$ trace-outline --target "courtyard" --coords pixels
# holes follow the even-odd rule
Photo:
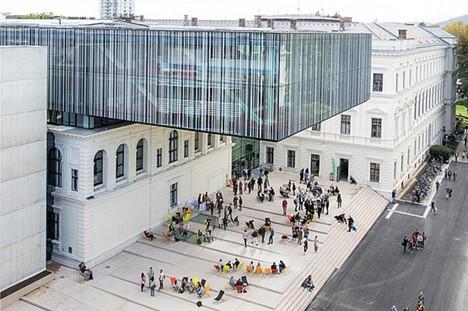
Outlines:
[[[229,224],[227,228],[213,230],[214,242],[199,245],[192,239],[176,242],[166,240],[163,234],[168,230],[166,224],[154,230],[155,237],[153,241],[141,238],[134,244],[92,269],[96,278],[91,281],[83,281],[75,267],[60,266],[56,273],[56,279],[46,286],[39,288],[5,310],[11,311],[22,310],[169,310],[177,307],[185,310],[198,309],[196,302],[200,300],[203,307],[212,310],[304,310],[335,270],[340,268],[388,204],[388,200],[368,187],[341,182],[337,184],[323,179],[317,179],[320,186],[326,190],[332,183],[339,186],[344,205],[338,210],[335,196],[330,197],[330,215],[322,214],[320,219],[315,218],[309,225],[309,252],[304,253],[303,247],[291,239],[291,225],[287,217],[282,215],[282,199],[278,192],[279,187],[291,180],[299,187],[306,188],[299,184],[299,175],[285,172],[273,172],[268,178],[277,193],[273,202],[266,200],[262,203],[256,199],[256,191],[242,195],[244,201],[242,211],[234,210],[233,217],[239,217],[240,226]],[[273,244],[268,245],[268,232],[264,243],[244,245],[242,234],[247,221],[253,220],[257,228],[266,218],[270,218],[275,234]],[[180,280],[184,277],[206,281],[209,288],[206,294],[200,299],[194,294],[176,293],[170,287],[170,277]],[[142,293],[139,287],[139,277],[142,272],[146,274],[150,266],[154,269],[156,280],[160,268],[167,274],[164,289],[151,296],[147,285]],[[281,259],[287,266],[281,274],[257,274],[248,272],[244,269],[251,261],[265,268],[274,262],[278,264]],[[233,262],[236,258],[243,263],[243,269],[237,272],[217,272],[213,266],[220,260]],[[357,224],[357,232],[349,233],[346,225],[338,223],[333,217],[339,213],[351,214]],[[204,222],[209,212],[193,213],[190,222],[190,231],[194,233],[205,228]],[[227,284],[232,275],[236,279],[246,275],[249,283],[245,293],[239,293]],[[311,292],[303,289],[300,284],[310,273],[316,288]],[[223,193],[225,203],[232,202],[233,194],[232,188],[224,188]],[[288,214],[294,214],[293,196],[288,199]],[[220,302],[213,301],[221,289],[226,293]],[[314,253],[313,240],[316,235],[319,241],[318,253]],[[288,236],[288,241],[282,241],[281,236]]]

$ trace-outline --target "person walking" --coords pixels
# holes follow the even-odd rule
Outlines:
[[[247,247],[247,242],[249,238],[250,234],[248,233],[246,229],[245,228],[243,235],[244,243],[244,247]]]
[[[317,253],[318,249],[318,242],[319,244],[318,236],[315,236],[314,241],[314,252]]]
[[[350,215],[347,220],[348,222],[348,232],[351,232],[352,228],[354,224],[354,219],[350,216],[352,215]]]
[[[458,162],[458,152],[456,152],[454,156],[455,158],[455,162]]]
[[[243,201],[242,196],[239,196],[238,202],[239,206],[239,211],[242,211],[242,207]]]
[[[453,181],[456,182],[456,179],[457,175],[456,171],[453,171]]]
[[[329,215],[329,199],[330,198],[326,197],[325,202],[326,215]]]
[[[341,208],[342,204],[342,202],[341,193],[338,193],[337,198],[337,207],[340,208]]]
[[[308,249],[308,241],[305,237],[303,240],[303,245],[304,253],[305,255]]]
[[[270,245],[268,244],[273,244],[274,231],[273,227],[270,226],[270,232],[269,239],[267,244]]]
[[[434,216],[437,212],[437,209],[435,205],[435,203],[433,200],[431,203],[431,210]]]
[[[297,212],[298,204],[298,197],[296,197],[293,201],[295,207],[294,211],[295,209],[295,212]]]
[[[146,281],[146,280],[144,272],[142,272],[140,278],[140,282],[141,292],[143,292]]]
[[[393,305],[390,310],[391,311],[398,311],[397,307],[394,305]]]
[[[261,226],[259,229],[259,233],[261,236],[261,243],[264,243],[265,235],[266,233],[265,226]]]
[[[318,203],[317,210],[317,215],[320,220],[320,216],[322,212],[322,204],[320,203]]]
[[[301,245],[302,245],[303,233],[302,229],[300,228],[298,228],[297,233],[298,244]]]
[[[163,288],[163,284],[166,276],[163,270],[164,269],[160,269],[159,278],[159,287],[158,291],[162,290]]]
[[[438,191],[440,184],[439,180],[438,182],[437,180],[435,184],[436,188],[436,193]]]
[[[406,252],[407,247],[408,245],[408,241],[409,243],[407,236],[405,235],[403,239],[403,241],[401,245],[403,246],[403,250],[405,254]]]
[[[396,190],[392,190],[391,197],[392,195],[392,204],[396,203],[395,202],[396,194]]]
[[[283,215],[286,216],[287,214],[287,207],[288,203],[286,199],[285,198],[282,202]]]

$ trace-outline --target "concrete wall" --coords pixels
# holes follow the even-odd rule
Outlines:
[[[47,67],[46,47],[0,47],[0,200],[1,214],[0,218],[1,236],[1,278],[0,289],[5,289],[45,269],[46,255],[46,136]]]
[[[54,243],[54,258],[58,260],[68,260],[83,261],[92,266],[108,258],[136,240],[145,229],[159,225],[165,221],[170,210],[170,185],[177,183],[179,205],[207,191],[211,193],[225,186],[231,170],[231,141],[227,136],[222,143],[218,135],[213,135],[213,147],[207,147],[207,134],[200,133],[200,147],[197,153],[194,148],[195,132],[179,131],[178,160],[170,164],[168,154],[170,129],[133,124],[114,127],[107,130],[100,129],[88,130],[53,126],[49,127],[55,136],[56,147],[60,150],[63,156],[63,175],[62,186],[54,191],[54,209],[60,220],[59,237]],[[108,159],[104,161],[106,184],[101,187],[93,187],[93,156],[101,149],[105,150]],[[126,155],[126,176],[121,180],[115,180],[115,151],[120,144],[126,144],[128,151]],[[135,170],[136,145],[141,138],[145,139],[144,158],[144,170],[137,174]],[[79,170],[79,191],[71,191],[71,168]],[[161,167],[157,167],[156,157],[159,147],[163,150],[163,162]],[[184,156],[184,140],[189,140],[189,152],[187,157]]]

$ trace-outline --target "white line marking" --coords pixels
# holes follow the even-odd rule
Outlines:
[[[428,215],[430,211],[431,207],[429,204],[426,208],[426,209],[423,215],[423,218],[427,218]]]
[[[396,205],[395,203],[390,211],[389,209],[389,212],[386,217],[386,219],[389,219],[396,210],[399,204],[397,202]]]
[[[406,215],[420,218],[425,218],[424,216],[413,214],[405,212],[399,211],[395,211],[395,213]]]

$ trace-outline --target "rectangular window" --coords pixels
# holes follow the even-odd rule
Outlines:
[[[407,164],[409,167],[410,163],[410,149],[408,149],[407,152]]]
[[[399,76],[400,75],[396,74],[395,83],[395,91],[398,92],[399,88]]]
[[[199,152],[200,150],[199,144],[200,138],[200,133],[198,132],[195,133],[194,144],[194,148],[195,152]]]
[[[72,169],[71,172],[71,190],[74,191],[78,191],[78,170],[74,169]]]
[[[94,185],[95,187],[100,185],[103,184],[103,152],[101,151],[97,153],[94,159]]]
[[[350,126],[351,116],[349,115],[341,115],[341,134],[349,135],[350,133]]]
[[[370,163],[370,181],[373,182],[379,182],[380,180],[380,164],[378,163]]]
[[[321,129],[321,123],[317,123],[313,125],[312,125],[311,129],[313,130],[311,131],[320,131]]]
[[[404,168],[404,156],[402,153],[400,160],[400,165],[401,163],[400,168],[401,172],[403,172]]]
[[[395,180],[396,178],[397,164],[396,160],[395,162],[394,160],[393,173],[393,179]]]
[[[144,166],[144,147],[143,142],[142,140],[140,144],[140,141],[137,145],[136,150],[136,172],[139,172],[143,170]]]
[[[382,92],[383,90],[383,74],[379,73],[374,73],[373,76],[373,91],[376,92]]]
[[[378,118],[372,118],[371,125],[371,137],[376,138],[381,138],[382,124],[382,119]]]
[[[175,184],[171,184],[170,189],[170,205],[172,208],[177,206],[178,202],[177,197],[177,183],[173,183]]]
[[[189,140],[185,140],[184,143],[184,158],[188,158],[189,156]]]
[[[274,164],[274,148],[272,147],[266,147],[266,163],[270,164]]]
[[[288,150],[287,153],[287,167],[291,168],[295,168],[295,151],[293,150]]]
[[[162,155],[163,151],[162,148],[158,148],[157,151],[157,157],[156,162],[157,168],[160,168],[162,165]]]
[[[311,158],[310,169],[311,174],[315,176],[319,176],[320,170],[320,155],[316,154],[311,154]]]
[[[406,73],[407,72],[403,71],[402,85],[402,89],[405,89],[406,87]]]

